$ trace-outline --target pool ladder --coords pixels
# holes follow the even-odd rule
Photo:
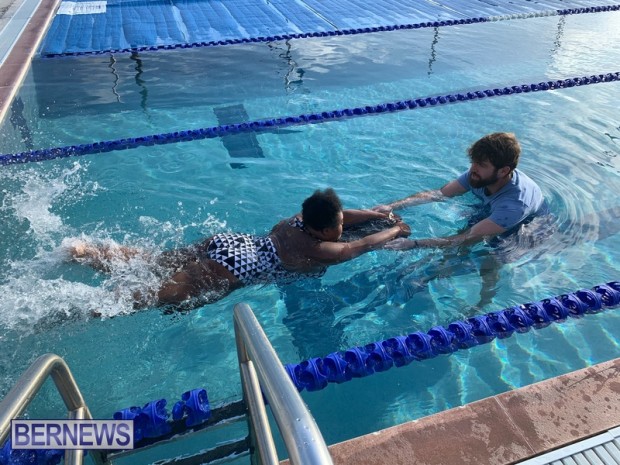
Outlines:
[[[291,465],[333,465],[332,459],[317,424],[287,374],[249,305],[241,303],[234,307],[234,325],[243,396],[247,410],[251,459],[252,464],[273,465],[280,463],[268,419],[264,398],[266,398],[287,450]],[[45,354],[37,359],[22,375],[0,404],[0,448],[9,436],[11,420],[20,416],[26,409],[50,375],[67,408],[69,419],[93,419],[68,365],[56,354]],[[69,465],[83,464],[84,450],[66,450],[64,464]],[[109,462],[102,451],[93,450],[90,455],[96,465],[103,465]]]
[[[69,419],[93,419],[67,363],[62,358],[54,354],[45,354],[37,359],[21,376],[14,387],[9,392],[0,404],[0,447],[3,446],[10,433],[11,420],[22,414],[37,394],[48,377],[51,376],[67,408]],[[65,465],[77,465],[83,462],[84,450],[65,450]],[[93,459],[97,465],[102,464],[101,454],[94,450]]]

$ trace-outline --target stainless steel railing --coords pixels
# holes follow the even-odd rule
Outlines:
[[[0,445],[4,444],[10,432],[11,420],[22,414],[37,394],[48,377],[51,376],[67,408],[69,419],[92,419],[90,412],[68,366],[62,358],[54,354],[45,354],[40,357],[20,376],[15,385],[0,403]],[[84,450],[66,450],[65,455],[65,465],[78,465],[83,462]],[[97,464],[104,463],[99,452],[93,451],[92,457]]]
[[[267,399],[293,465],[333,465],[332,459],[318,427],[286,372],[248,304],[237,304],[234,309],[235,333],[244,399],[248,408],[251,436],[258,454],[257,460],[264,465],[277,465],[279,462],[263,398],[263,393]],[[91,414],[68,366],[62,358],[54,354],[45,354],[37,359],[20,377],[14,386],[0,403],[0,445],[4,444],[10,432],[11,420],[20,416],[27,408],[50,375],[67,408],[69,419],[93,419]],[[65,465],[81,465],[85,454],[83,450],[66,450]],[[92,458],[97,465],[105,463],[100,451],[93,451]]]
[[[275,465],[279,462],[267,416],[262,394],[266,397],[289,455],[290,462],[294,465],[333,465],[332,459],[318,427],[285,370],[248,304],[240,303],[234,307],[234,325],[244,398],[248,407],[251,432],[260,461],[264,465]]]

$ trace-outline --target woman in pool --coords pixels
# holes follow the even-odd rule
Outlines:
[[[343,210],[340,200],[333,189],[329,188],[324,191],[317,190],[303,202],[301,213],[276,224],[267,237],[233,233],[220,233],[189,247],[167,251],[156,257],[156,263],[169,271],[170,275],[159,288],[144,295],[138,292],[134,295],[136,307],[155,305],[195,306],[215,301],[242,286],[262,283],[289,282],[304,276],[320,277],[324,274],[327,266],[345,262],[384,245],[392,239],[409,236],[411,230],[407,224],[389,214],[368,210]],[[105,271],[112,259],[128,260],[137,256],[146,256],[146,252],[139,249],[116,245],[99,246],[80,241],[68,248],[74,260]],[[339,242],[343,232],[343,228],[375,219],[389,219],[390,227],[349,242]]]

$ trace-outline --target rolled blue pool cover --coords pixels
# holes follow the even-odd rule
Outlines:
[[[78,15],[64,11],[57,14],[41,47],[42,55],[48,57],[109,53],[132,53],[148,51],[266,42],[317,37],[362,34],[395,30],[439,27],[532,17],[592,13],[618,10],[620,6],[612,0],[597,0],[598,6],[575,0],[548,0],[544,1],[516,0],[509,2],[470,2],[450,0],[435,1],[399,2],[384,0],[354,2],[310,0],[296,2],[248,0],[227,0],[227,2],[107,2],[106,8],[92,11],[85,7]]]

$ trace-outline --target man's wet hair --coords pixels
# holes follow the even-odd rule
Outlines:
[[[318,231],[328,228],[337,227],[339,218],[338,213],[342,211],[342,204],[336,192],[332,188],[328,188],[323,191],[317,190],[309,197],[305,199],[302,205],[302,215],[304,224]]]
[[[507,166],[513,170],[517,167],[521,150],[520,144],[513,133],[498,132],[486,135],[474,143],[468,150],[469,159],[473,162],[480,163],[488,161],[497,169]]]

